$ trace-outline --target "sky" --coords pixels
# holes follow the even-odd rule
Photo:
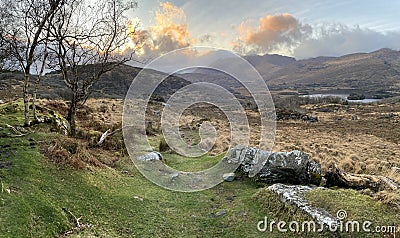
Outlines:
[[[369,52],[383,48],[400,49],[400,1],[388,0],[373,1],[369,0],[356,1],[346,0],[263,0],[249,0],[245,1],[237,0],[172,0],[168,1],[146,0],[138,0],[138,8],[129,16],[140,21],[140,39],[147,39],[142,49],[142,54],[153,55],[160,55],[175,49],[190,46],[209,46],[231,50],[242,55],[257,54],[279,54],[294,57],[298,59],[310,58],[320,56],[337,56],[359,52]]]

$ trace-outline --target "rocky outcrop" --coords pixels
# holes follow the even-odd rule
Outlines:
[[[276,194],[281,201],[287,204],[289,204],[298,208],[306,213],[314,219],[320,224],[322,224],[326,227],[333,227],[338,226],[339,222],[338,218],[330,214],[326,211],[320,208],[313,207],[310,202],[305,198],[305,194],[310,191],[314,189],[327,189],[325,188],[319,188],[314,186],[290,185],[279,184],[275,184],[268,187],[268,190]]]
[[[250,177],[254,177],[258,181],[264,181],[270,183],[280,183],[301,184],[305,185],[312,184],[319,185],[322,177],[321,165],[314,161],[310,160],[308,154],[296,150],[291,152],[270,152],[261,150],[254,148],[241,146],[237,146],[228,153],[226,158],[229,163],[240,163],[240,167],[238,168],[238,172],[242,172]]]
[[[53,111],[50,111],[49,119],[51,123],[53,129],[62,134],[67,135],[69,134],[70,126],[68,122],[64,117],[57,113]]]

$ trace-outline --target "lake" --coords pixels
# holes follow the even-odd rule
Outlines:
[[[315,98],[319,97],[323,98],[324,97],[338,97],[347,100],[348,102],[363,103],[370,103],[377,102],[383,99],[372,99],[354,100],[349,100],[346,98],[350,95],[348,94],[311,94],[309,95],[302,95],[302,97],[308,97]]]

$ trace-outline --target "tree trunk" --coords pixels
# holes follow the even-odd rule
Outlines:
[[[28,91],[28,85],[30,78],[30,74],[29,72],[25,72],[25,76],[23,86],[23,93],[24,111],[24,124],[25,126],[29,126],[30,125],[29,114],[29,108]]]
[[[36,121],[38,121],[38,118],[36,110],[36,105],[37,93],[40,82],[44,73],[45,68],[46,64],[47,56],[48,56],[47,49],[47,40],[45,43],[44,54],[41,66],[41,68],[36,80],[35,85],[33,96],[32,107],[34,119]],[[49,37],[49,35],[46,36]]]
[[[74,93],[73,99],[72,97],[71,104],[69,110],[67,119],[70,125],[70,136],[74,137],[76,134],[76,116],[77,102],[75,94]]]
[[[40,80],[40,76],[39,74],[37,81],[36,79],[35,86],[33,95],[32,104],[33,116],[35,121],[38,121],[38,118],[36,110],[36,105],[37,93]]]

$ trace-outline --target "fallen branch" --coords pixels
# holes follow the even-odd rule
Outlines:
[[[68,208],[63,207],[62,210],[69,214],[74,220],[74,222],[77,228],[80,228],[81,226],[80,222],[79,221],[82,217],[77,218],[72,212],[67,209]]]
[[[15,128],[15,127],[8,124],[6,124],[7,127],[11,129],[14,133],[19,134],[23,134]]]
[[[378,192],[384,190],[389,190],[396,191],[400,189],[400,185],[388,177],[375,175],[357,174],[353,174],[345,172],[336,167],[336,165],[334,165],[329,168],[329,170],[324,177],[326,178],[326,186],[329,187],[337,186],[338,187],[349,188],[361,190],[362,189],[370,189],[375,192]]]
[[[67,237],[76,232],[78,232],[86,228],[89,228],[94,226],[91,224],[82,224],[78,221],[82,218],[82,216],[78,218],[70,211],[67,208],[63,207],[62,210],[68,214],[71,218],[73,218],[75,226],[66,232],[64,234],[62,237]]]
[[[22,137],[30,134],[33,132],[29,132],[24,134],[15,128],[15,127],[8,124],[6,124],[7,127],[11,129],[14,133],[17,133],[14,135],[8,135],[11,137]]]
[[[111,130],[109,129],[105,132],[104,132],[100,138],[100,139],[97,144],[97,145],[101,145],[110,133]]]
[[[100,139],[97,144],[97,145],[101,145],[105,140],[106,138],[111,136],[115,134],[123,129],[123,127],[122,127],[118,129],[117,129],[112,132],[111,133],[111,129],[109,129],[105,132],[104,132],[100,138]]]
[[[33,132],[29,132],[25,134],[13,135],[8,135],[11,137],[21,137],[26,136],[32,133]]]

